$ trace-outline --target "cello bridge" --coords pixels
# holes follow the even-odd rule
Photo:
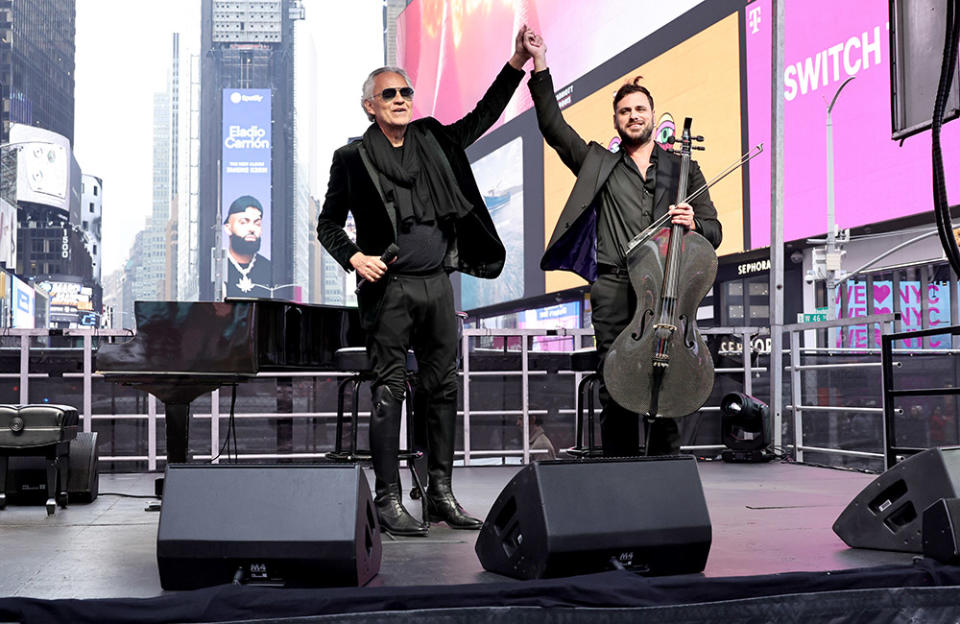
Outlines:
[[[672,324],[664,323],[658,323],[654,325],[654,330],[666,330],[672,333],[677,330],[677,326]]]

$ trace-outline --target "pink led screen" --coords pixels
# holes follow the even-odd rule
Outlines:
[[[789,241],[823,234],[827,228],[826,153],[826,109],[837,90],[848,76],[856,76],[842,91],[833,110],[836,225],[843,229],[929,211],[933,214],[930,132],[908,138],[902,146],[891,140],[888,3],[876,0],[809,0],[805,2],[785,2],[784,141],[784,238]],[[757,0],[746,5],[743,13],[747,55],[748,136],[751,145],[763,142],[769,146],[770,129],[771,41],[771,0]],[[770,158],[761,156],[750,164],[750,248],[770,245]],[[951,122],[943,126],[942,141],[950,202],[960,202],[960,176],[948,174],[960,170],[960,122]]]
[[[512,53],[514,36],[521,25],[525,24],[544,35],[548,48],[548,63],[557,89],[568,84],[643,38],[653,30],[698,4],[702,0],[673,0],[642,8],[643,20],[637,20],[637,0],[605,0],[597,2],[572,2],[566,0],[413,0],[398,18],[398,64],[406,69],[417,91],[414,106],[414,116],[433,116],[446,123],[452,122],[471,110]],[[532,106],[526,86],[520,86],[506,111],[503,121],[507,121]]]

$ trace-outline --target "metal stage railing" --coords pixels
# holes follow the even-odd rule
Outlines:
[[[804,462],[804,451],[814,451],[840,455],[868,458],[882,458],[883,454],[879,452],[869,452],[819,446],[804,445],[803,416],[805,412],[834,412],[882,414],[883,408],[824,405],[805,402],[803,377],[804,371],[819,371],[834,370],[850,367],[880,367],[880,362],[839,363],[804,365],[800,363],[803,354],[811,355],[816,353],[831,354],[866,355],[871,353],[871,349],[827,348],[800,348],[802,333],[825,329],[832,340],[837,329],[850,326],[863,326],[891,324],[900,317],[895,313],[824,321],[783,325],[784,332],[789,333],[790,347],[790,364],[785,368],[789,373],[792,404],[784,405],[784,410],[793,414],[794,458],[799,462]],[[781,411],[774,406],[773,426],[775,447],[783,447]]]
[[[529,449],[529,416],[548,412],[530,408],[530,379],[551,373],[529,367],[530,342],[534,337],[571,336],[582,344],[593,337],[592,329],[481,329],[463,329],[462,358],[463,410],[459,412],[463,425],[463,450],[456,452],[466,466],[481,457],[519,457],[524,465],[538,452]],[[100,455],[103,462],[145,462],[148,470],[153,471],[166,456],[158,453],[158,427],[164,417],[152,395],[147,396],[145,413],[93,413],[93,380],[102,379],[93,369],[93,352],[100,340],[134,336],[131,330],[109,330],[86,328],[56,330],[55,329],[4,329],[0,337],[18,339],[18,347],[5,349],[19,352],[19,372],[0,372],[0,378],[17,380],[20,403],[30,403],[30,382],[49,375],[30,371],[31,342],[49,342],[48,338],[61,338],[79,343],[79,347],[64,347],[61,351],[81,351],[82,371],[62,373],[64,379],[82,379],[82,405],[79,410],[83,431],[92,431],[95,421],[146,421],[146,454]],[[522,416],[523,425],[523,447],[519,449],[493,449],[473,448],[470,434],[472,417],[494,414]],[[520,337],[521,370],[486,371],[470,370],[470,341],[479,337]],[[471,409],[470,383],[486,375],[521,376],[521,404],[514,409],[483,410]],[[754,375],[768,369],[753,365],[753,337],[770,334],[768,329],[759,327],[714,327],[699,329],[705,335],[739,335],[743,348],[743,367],[717,368],[718,373],[743,374],[744,393],[751,394]],[[220,389],[210,393],[210,410],[191,410],[191,419],[210,422],[209,453],[203,452],[193,455],[197,460],[215,461],[223,441],[221,437],[223,421],[230,417],[220,409]],[[237,420],[316,419],[334,421],[337,411],[276,412],[234,413]],[[326,452],[247,453],[236,456],[241,460],[303,459],[322,458]],[[352,372],[320,372],[260,373],[257,378],[283,378],[344,377]],[[559,369],[556,374],[572,377],[571,395],[576,397],[576,390],[584,372]],[[683,446],[683,450],[696,451],[722,449],[722,445]],[[558,410],[560,414],[571,415],[576,411],[575,400],[573,407]],[[702,408],[704,412],[719,411],[719,405],[709,405]],[[39,344],[48,351],[57,349]]]
[[[956,357],[960,352],[956,349],[926,349],[898,350],[893,348],[896,341],[921,338],[938,335],[960,336],[960,325],[916,331],[883,334],[881,343],[882,387],[884,400],[883,415],[884,468],[888,469],[905,456],[918,453],[925,448],[900,446],[896,442],[897,438],[895,425],[896,417],[904,414],[903,409],[895,407],[896,399],[900,397],[960,396],[960,388],[956,384],[957,379],[954,375],[949,378],[954,384],[928,386],[923,388],[896,388],[894,376],[894,368],[902,368],[902,363],[893,360],[894,353],[907,352],[912,356],[921,354]]]
[[[791,404],[783,406],[785,411],[793,414],[794,456],[798,462],[803,462],[805,452],[815,452],[882,461],[883,470],[890,468],[900,457],[921,451],[925,448],[896,445],[895,419],[905,413],[894,405],[896,397],[950,396],[960,394],[960,387],[938,387],[922,389],[897,389],[893,387],[894,370],[903,368],[905,359],[926,356],[955,356],[960,353],[960,349],[946,348],[893,348],[896,342],[902,340],[922,341],[925,337],[941,335],[960,336],[960,326],[944,327],[893,333],[893,328],[900,319],[900,313],[893,313],[783,326],[785,333],[789,333],[790,345],[790,364],[784,367],[790,378]],[[882,435],[876,439],[877,451],[868,451],[809,445],[804,442],[804,414],[840,413],[872,415],[882,419]],[[878,369],[878,383],[860,387],[861,398],[873,396],[876,407],[842,405],[818,402],[815,397],[825,386],[819,383],[805,384],[804,374],[845,370]],[[801,338],[809,332],[827,330],[831,343],[835,345],[838,328],[867,326],[867,336],[874,336],[869,326],[879,326],[879,347],[801,347]],[[842,358],[853,356],[863,356],[876,359],[869,361],[801,364],[804,356],[824,356]],[[775,420],[773,426],[776,434],[782,431],[782,422]]]

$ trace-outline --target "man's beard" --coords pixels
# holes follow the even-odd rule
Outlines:
[[[638,147],[645,144],[651,139],[653,131],[653,125],[651,123],[645,125],[639,137],[635,138],[630,136],[619,126],[617,126],[617,132],[620,137],[622,146],[629,147]]]
[[[230,238],[230,246],[233,251],[240,255],[248,256],[252,256],[259,251],[261,244],[261,239],[257,238],[251,242],[242,237],[231,233]]]

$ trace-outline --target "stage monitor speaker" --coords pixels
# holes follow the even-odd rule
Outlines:
[[[192,589],[237,581],[249,583],[306,587],[365,584],[378,573],[381,560],[380,534],[369,486],[361,469],[355,465],[206,465],[174,464],[167,466],[157,541],[157,554],[161,585],[166,590]]]
[[[91,503],[99,496],[99,462],[96,432],[79,432],[74,440],[70,441],[67,488],[70,503]],[[46,459],[38,456],[10,456],[9,461],[9,471],[7,477],[7,496],[13,504],[44,504],[47,499],[46,490]]]
[[[960,506],[960,498],[941,498],[925,509],[922,515],[922,526],[923,554],[943,563],[954,565],[960,563]]]
[[[917,553],[922,553],[922,511],[941,498],[953,498],[960,495],[960,448],[932,448],[907,458],[878,476],[849,503],[834,523],[833,530],[848,546]]]
[[[703,571],[712,541],[711,526],[695,458],[689,456],[611,460],[537,462],[521,470],[505,487],[486,518],[476,544],[476,552],[485,570],[520,579],[569,576],[622,567],[649,574],[677,574]]]

